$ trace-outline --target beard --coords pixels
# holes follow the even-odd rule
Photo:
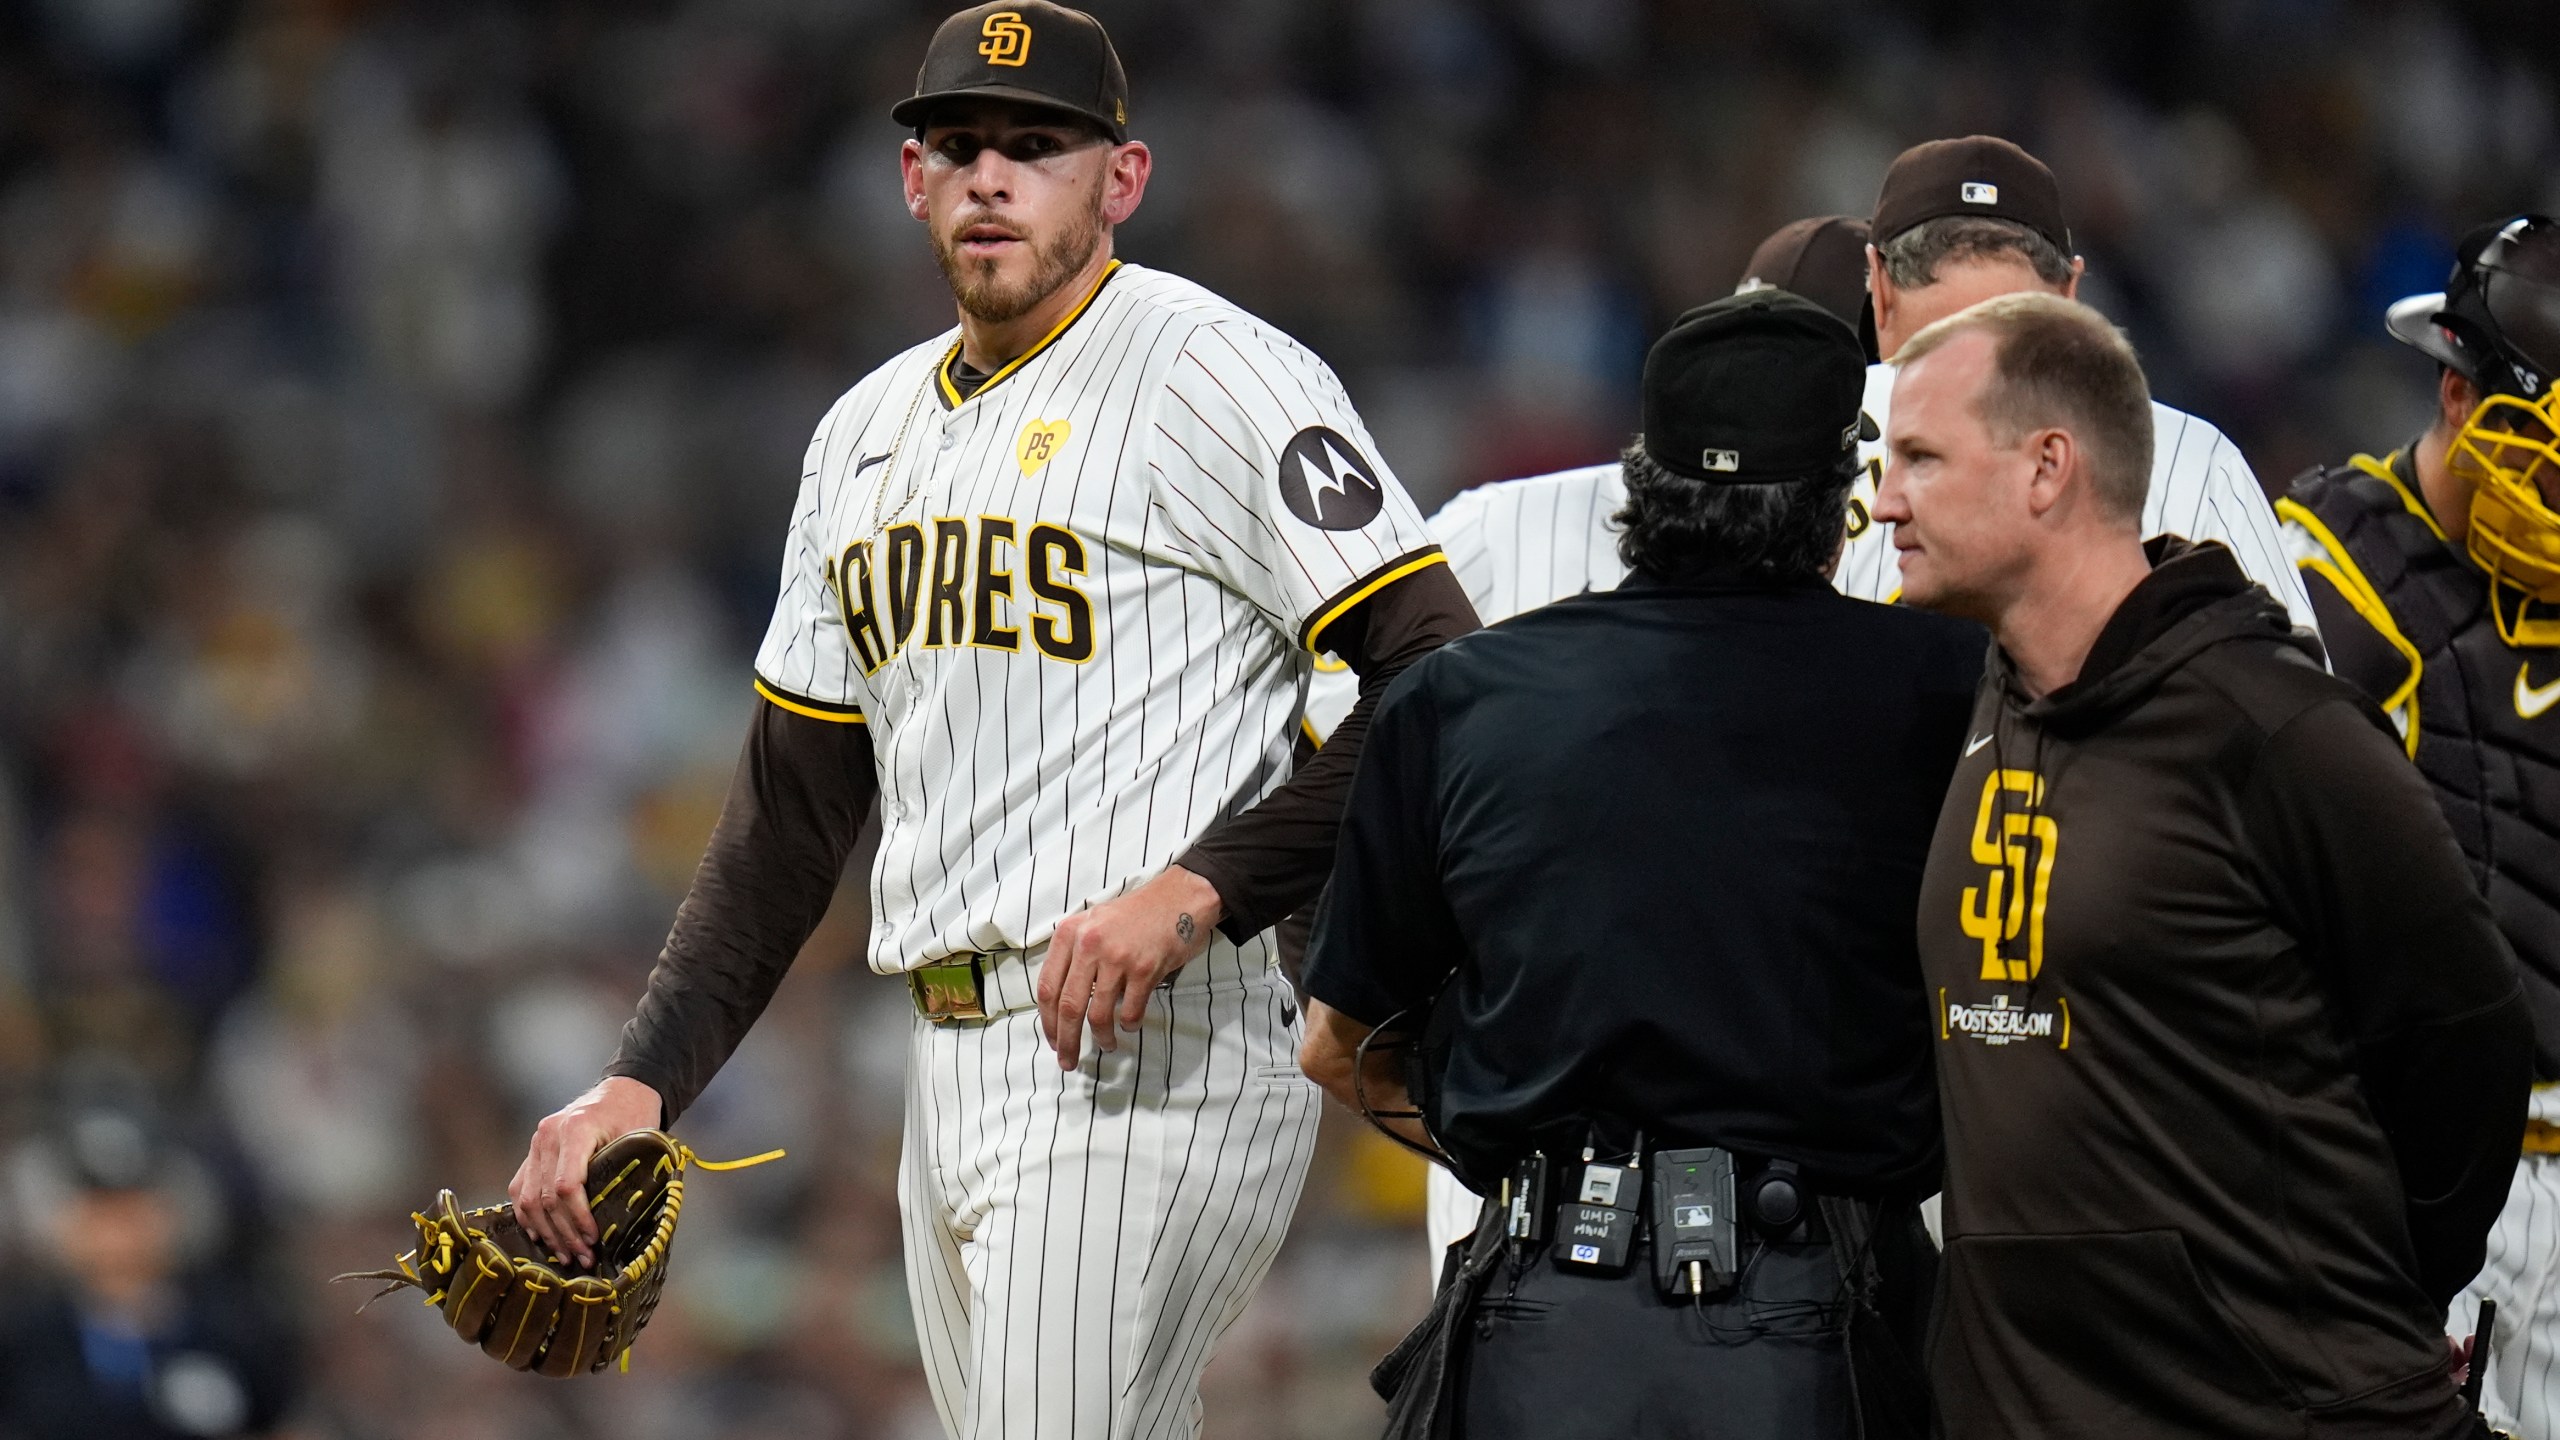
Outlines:
[[[1012,231],[1014,226],[980,210],[960,215],[947,227],[931,231],[935,258],[962,311],[982,323],[999,324],[1014,320],[1042,303],[1085,267],[1100,245],[1106,230],[1101,189],[1097,187],[1088,206],[1081,207],[1056,235],[1044,242],[1024,236],[1031,252],[1031,272],[1019,281],[1005,281],[999,260],[968,257],[959,251],[956,235],[972,226],[992,222]]]

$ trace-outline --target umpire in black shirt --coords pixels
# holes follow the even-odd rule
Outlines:
[[[1916,892],[1986,649],[1976,625],[1840,597],[1825,580],[1842,542],[1865,366],[1857,336],[1809,301],[1765,289],[1694,310],[1655,345],[1644,370],[1644,435],[1624,453],[1623,586],[1557,602],[1459,640],[1412,666],[1377,708],[1306,965],[1306,1071],[1336,1096],[1382,1114],[1409,1107],[1404,1067],[1363,1041],[1422,1030],[1420,1113],[1464,1180],[1493,1201],[1439,1298],[1439,1347],[1420,1332],[1385,1370],[1405,1377],[1394,1433],[1503,1437],[1853,1436],[1919,1430],[1918,1397],[1849,1352],[1909,1345],[1929,1251],[1915,1205],[1936,1186],[1941,1156],[1929,1019],[1915,948]]]

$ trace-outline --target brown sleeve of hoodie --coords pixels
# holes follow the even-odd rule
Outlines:
[[[2307,709],[2268,740],[2244,803],[2244,824],[2285,926],[2322,965],[2341,1003],[2353,1063],[2373,1114],[2396,1155],[2421,1286],[2440,1308],[2479,1272],[2489,1229],[2505,1203],[2520,1150],[2532,1077],[2534,1040],[2514,957],[2476,886],[2432,793],[2375,713],[2340,701]]]
[[[829,904],[878,789],[868,727],[795,714],[760,697],[719,820],[637,1008],[604,1074],[639,1079],[660,1094],[665,1126],[687,1110],[758,1018]]]
[[[1364,736],[1379,698],[1398,674],[1420,657],[1481,625],[1471,603],[1446,564],[1431,564],[1384,587],[1326,628],[1326,649],[1343,657],[1359,678],[1359,699],[1316,754],[1255,806],[1212,827],[1176,863],[1207,880],[1218,893],[1224,914],[1219,929],[1239,943],[1272,926],[1315,897],[1330,870],[1335,841]]]

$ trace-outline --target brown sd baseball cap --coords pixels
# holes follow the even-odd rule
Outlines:
[[[1863,218],[1836,215],[1812,217],[1791,222],[1766,238],[1749,258],[1735,294],[1746,294],[1765,288],[1787,290],[1811,300],[1859,332],[1871,355],[1874,349],[1872,312],[1866,288],[1868,225]]]
[[[1065,111],[1100,126],[1116,144],[1127,142],[1127,83],[1123,67],[1102,25],[1092,15],[1044,0],[996,0],[954,13],[935,30],[918,76],[916,93],[893,107],[890,118],[903,125],[921,129],[936,102],[967,97],[987,97]]]
[[[1995,137],[1979,135],[1927,142],[1904,151],[1887,171],[1871,225],[1872,243],[1882,245],[1924,222],[1952,215],[1971,215],[2014,221],[2046,237],[2066,256],[2073,253],[2057,183],[2049,167],[2012,142]]]

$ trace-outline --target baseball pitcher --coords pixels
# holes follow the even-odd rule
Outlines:
[[[1316,1132],[1319,1095],[1296,1071],[1299,1022],[1267,930],[1321,885],[1369,705],[1399,669],[1476,621],[1332,371],[1299,344],[1192,283],[1116,260],[1112,233],[1141,203],[1152,158],[1128,133],[1124,73],[1100,24],[1082,12],[1028,0],[963,10],[932,37],[914,96],[898,104],[905,194],[958,301],[959,326],[892,359],[849,391],[817,425],[784,548],[780,595],[755,667],[756,713],[722,818],[606,1080],[540,1125],[511,1194],[528,1228],[570,1255],[596,1243],[578,1183],[598,1142],[675,1119],[741,1040],[819,917],[875,799],[883,834],[870,879],[870,967],[905,980],[914,1006],[900,1185],[909,1289],[936,1407],[955,1438],[1195,1435],[1198,1375],[1282,1242]],[[1359,676],[1360,699],[1320,756],[1291,765],[1313,656],[1329,651]]]

